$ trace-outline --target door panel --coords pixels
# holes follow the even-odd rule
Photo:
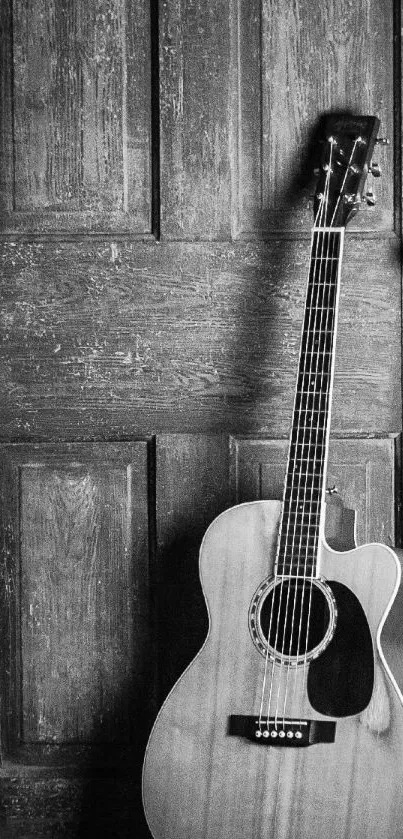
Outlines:
[[[296,4],[288,0],[280,4],[274,0],[254,0],[253,4],[238,4],[236,23],[238,50],[238,87],[237,136],[238,160],[236,205],[238,210],[237,232],[245,236],[277,229],[310,230],[311,212],[308,187],[305,201],[296,200],[296,184],[304,175],[306,144],[312,127],[319,114],[331,109],[347,110],[377,114],[381,119],[382,131],[393,139],[393,87],[391,83],[394,71],[392,43],[394,24],[393,4],[383,0],[360,0],[351,5],[348,0],[330,0],[319,7],[307,0]],[[377,157],[382,164],[383,176],[377,191],[380,199],[374,212],[358,214],[352,226],[368,230],[393,229],[393,153],[378,148]]]
[[[153,513],[149,497],[149,453],[147,440],[129,444],[22,447],[2,447],[3,499],[8,497],[8,514],[3,506],[3,533],[9,536],[9,551],[2,558],[12,581],[8,595],[8,610],[13,631],[8,632],[8,660],[15,658],[15,685],[8,677],[7,666],[3,664],[3,732],[7,731],[9,713],[14,715],[15,745],[34,743],[64,744],[101,742],[126,745],[140,739],[139,732],[147,727],[143,709],[139,700],[148,686],[150,713],[153,705],[153,673],[150,664],[150,561],[149,528]],[[7,626],[7,615],[3,619],[3,632]]]
[[[10,49],[13,67],[5,82],[9,112],[3,125],[5,154],[12,172],[6,180],[8,192],[3,198],[4,216],[2,225],[10,230],[38,232],[48,231],[109,230],[142,234],[151,232],[151,177],[150,14],[148,0],[139,0],[134,4],[117,0],[65,3],[44,0],[27,2],[15,0],[9,8],[13,39]]]

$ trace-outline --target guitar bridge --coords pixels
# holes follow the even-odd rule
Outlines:
[[[283,747],[303,747],[319,743],[332,743],[335,739],[336,723],[332,721],[279,719],[263,717],[236,715],[229,715],[228,735],[240,736],[261,745]]]

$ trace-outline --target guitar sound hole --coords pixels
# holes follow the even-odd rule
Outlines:
[[[270,650],[278,658],[303,660],[322,648],[330,639],[330,630],[333,616],[331,608],[332,602],[328,592],[314,581],[291,578],[284,578],[270,588],[260,606],[260,629],[267,648],[267,638]]]

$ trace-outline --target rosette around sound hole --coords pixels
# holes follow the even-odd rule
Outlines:
[[[330,588],[319,578],[309,579],[293,577],[282,577],[265,582],[256,593],[251,605],[250,614],[250,625],[253,639],[260,652],[266,655],[267,649],[272,658],[294,664],[302,663],[313,658],[325,649],[333,634],[336,620],[336,604]]]

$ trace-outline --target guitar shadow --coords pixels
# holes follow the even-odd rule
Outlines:
[[[228,351],[231,360],[231,379],[237,384],[238,392],[234,397],[228,397],[230,430],[235,433],[260,435],[279,423],[278,412],[280,411],[291,419],[294,388],[299,347],[299,337],[292,325],[303,315],[301,292],[296,282],[291,294],[287,288],[286,278],[290,272],[290,262],[298,259],[295,247],[302,234],[308,275],[310,227],[297,234],[295,227],[296,208],[303,206],[308,207],[313,225],[313,196],[316,178],[314,172],[320,165],[327,120],[332,117],[349,116],[350,112],[344,110],[324,112],[311,127],[300,159],[287,175],[281,198],[281,228],[278,221],[279,211],[266,207],[256,212],[251,228],[267,230],[258,246],[245,242],[245,248],[251,255],[251,268],[243,285],[238,309],[235,319],[239,327],[234,333],[234,339]],[[279,327],[289,313],[290,331],[279,342]],[[288,298],[288,313],[284,301],[285,294]],[[262,422],[262,416],[267,416],[267,427]],[[284,379],[289,379],[289,388],[284,386]],[[289,395],[285,404],[284,394],[285,389]]]

